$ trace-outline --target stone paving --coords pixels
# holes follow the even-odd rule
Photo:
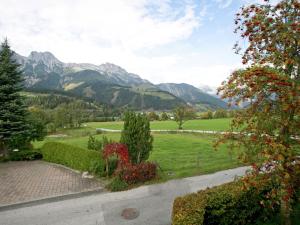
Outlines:
[[[95,179],[82,178],[81,174],[74,171],[58,165],[49,163],[42,161],[24,161],[20,162],[14,162],[0,163],[0,206],[24,202],[40,199],[65,195],[75,193],[101,189],[102,187],[101,183]]]

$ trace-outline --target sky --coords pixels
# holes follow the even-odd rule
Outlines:
[[[92,63],[97,65],[108,62],[116,64],[133,73],[156,84],[164,82],[181,83],[188,83],[197,87],[201,85],[218,86],[234,70],[242,67],[240,56],[234,54],[233,45],[239,38],[234,32],[234,16],[242,5],[260,1],[258,0],[25,0],[0,0],[0,39],[7,37],[13,50],[22,55],[27,56],[33,51],[51,51],[61,62]]]

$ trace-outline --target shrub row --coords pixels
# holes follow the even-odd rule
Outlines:
[[[156,177],[156,164],[148,162],[141,162],[143,163],[127,166],[129,167],[122,168],[124,169],[120,172],[120,176],[121,180],[125,181],[129,185],[138,183],[148,181]]]
[[[101,175],[104,174],[104,170],[105,164],[101,154],[97,151],[91,150],[87,150],[77,147],[57,142],[48,142],[43,145],[41,151],[44,160],[47,161],[64,165],[77,170],[93,172]]]
[[[28,150],[20,150],[22,151],[12,152],[10,154],[8,159],[12,161],[21,161],[25,160],[27,161],[41,159],[43,158],[42,154],[36,151]]]
[[[239,181],[200,191],[197,193],[190,194],[186,196],[176,198],[174,202],[172,216],[173,225],[203,225],[201,224],[210,225],[235,225],[254,224],[254,221],[261,217],[267,217],[271,215],[273,211],[260,205],[260,202],[265,199],[264,194],[265,192],[270,190],[271,187],[264,187],[259,189],[242,190],[242,183]]]

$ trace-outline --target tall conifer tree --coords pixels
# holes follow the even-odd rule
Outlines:
[[[22,89],[22,72],[19,65],[13,58],[13,54],[8,43],[7,39],[1,44],[0,53],[0,154],[8,154],[8,150],[15,147],[21,146],[26,143],[28,143],[27,137],[30,135],[28,122],[26,122],[27,110],[20,92]]]
[[[124,120],[124,127],[121,136],[120,142],[126,144],[128,148],[131,162],[137,164],[147,160],[152,150],[153,137],[152,137],[150,128],[150,124],[149,120],[146,115],[138,114],[133,113],[135,112],[126,112]]]

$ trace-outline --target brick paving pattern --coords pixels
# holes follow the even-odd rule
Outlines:
[[[102,187],[101,183],[95,179],[82,178],[81,174],[60,166],[42,161],[35,161],[27,162],[21,161],[23,162],[16,162],[0,163],[0,206],[45,198],[92,190]]]

